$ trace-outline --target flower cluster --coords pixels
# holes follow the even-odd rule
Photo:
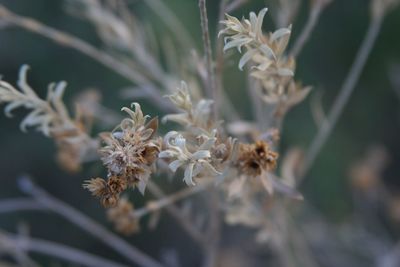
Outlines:
[[[98,178],[89,180],[84,186],[96,196],[101,198],[103,206],[113,206],[117,204],[120,194],[129,187],[137,187],[143,195],[149,178],[155,167],[155,163],[158,154],[161,148],[160,140],[154,137],[158,127],[158,119],[155,118],[146,123],[148,116],[144,116],[139,104],[133,103],[134,111],[128,108],[121,109],[131,116],[123,120],[117,128],[112,133],[103,133],[101,137],[105,145],[99,151],[102,160],[108,171],[107,181],[100,182]]]
[[[262,141],[258,141],[251,144],[246,144],[240,143],[236,157],[233,163],[238,172],[237,178],[232,179],[228,187],[228,197],[242,195],[244,186],[247,181],[251,183],[255,181],[253,178],[257,178],[257,184],[261,183],[263,188],[270,194],[273,194],[274,188],[270,173],[275,170],[277,164],[278,154],[271,149],[268,143]]]
[[[216,177],[222,174],[220,170],[224,168],[224,163],[226,163],[233,146],[234,142],[231,138],[223,141],[222,136],[218,130],[217,123],[211,118],[211,108],[213,101],[205,99],[201,99],[196,105],[193,105],[186,82],[182,82],[180,87],[175,94],[169,96],[169,98],[176,107],[182,111],[181,113],[166,115],[163,119],[164,122],[169,121],[173,121],[182,125],[186,129],[181,133],[175,131],[171,131],[166,134],[164,140],[164,149],[158,156],[168,161],[170,169],[175,173],[180,168],[184,168],[184,181],[189,185],[195,185],[193,178],[203,176]]]
[[[177,123],[181,125],[191,132],[196,135],[205,134],[203,135],[211,136],[217,124],[211,119],[213,101],[208,99],[200,99],[196,105],[193,105],[192,101],[187,84],[183,80],[179,89],[173,94],[168,96],[171,102],[182,112],[177,114],[169,114],[163,117],[163,122],[172,121]]]
[[[20,127],[22,131],[26,131],[28,127],[34,128],[45,135],[54,139],[58,148],[58,160],[62,167],[70,171],[75,171],[79,170],[81,164],[86,158],[90,157],[97,146],[97,140],[92,139],[87,133],[89,128],[77,111],[76,117],[72,120],[62,99],[66,86],[66,82],[62,81],[58,83],[51,83],[48,87],[46,99],[41,99],[30,86],[27,81],[27,72],[29,68],[27,65],[23,65],[20,70],[18,82],[17,83],[20,89],[19,91],[9,83],[0,80],[0,103],[6,103],[5,112],[6,116],[11,117],[14,110],[18,108],[23,107],[31,111],[21,122]]]
[[[197,147],[194,152],[190,152],[186,143],[186,139],[182,135],[175,131],[171,131],[166,135],[164,143],[165,143],[167,149],[160,153],[159,157],[168,159],[172,161],[169,165],[169,168],[175,173],[179,167],[185,167],[184,176],[184,180],[187,185],[195,185],[192,179],[200,174],[206,173],[212,176],[215,176],[220,174],[211,164],[211,153],[210,149],[215,145],[216,137],[209,138],[206,136],[203,137],[204,139],[203,143]]]
[[[275,104],[279,103],[281,105],[279,113],[286,112],[288,109],[302,101],[307,95],[311,88],[307,87],[303,88],[300,83],[296,83],[293,79],[295,70],[295,60],[290,56],[285,55],[285,51],[287,47],[291,33],[291,26],[279,29],[274,32],[267,35],[263,34],[262,29],[263,20],[268,8],[263,8],[257,16],[254,12],[250,12],[250,18],[239,21],[238,19],[227,14],[225,20],[221,22],[226,27],[220,31],[219,35],[225,35],[225,42],[224,51],[233,48],[237,48],[240,54],[243,46],[246,51],[241,58],[239,62],[239,69],[242,69],[248,62],[252,62],[254,66],[251,69],[251,76],[259,80],[262,86],[261,94],[263,99],[266,103]]]

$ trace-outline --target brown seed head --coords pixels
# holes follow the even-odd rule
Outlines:
[[[256,141],[256,143],[250,144],[240,144],[239,149],[239,154],[237,162],[237,165],[240,171],[250,176],[259,176],[264,171],[271,171],[275,169],[277,164],[278,154],[270,149],[268,143],[261,141]]]
[[[140,226],[139,225],[139,220],[133,216],[134,208],[133,204],[125,198],[121,198],[116,205],[108,210],[107,213],[108,219],[114,223],[117,231],[122,233],[126,235],[132,234],[139,231]]]
[[[100,178],[93,178],[85,181],[82,187],[90,191],[93,195],[94,196],[99,197],[103,197],[108,194],[107,182],[104,179]]]

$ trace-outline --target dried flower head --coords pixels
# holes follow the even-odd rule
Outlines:
[[[108,209],[107,212],[107,216],[110,221],[114,223],[116,231],[117,231],[125,235],[129,235],[138,232],[140,229],[139,221],[134,215],[134,207],[132,203],[126,198],[122,197],[115,206]]]
[[[278,154],[270,149],[270,147],[267,142],[261,141],[257,141],[256,143],[250,144],[239,144],[239,155],[237,160],[238,166],[240,171],[249,176],[253,176],[254,177],[260,175],[264,171],[271,171],[275,169],[277,161]]]
[[[130,118],[125,118],[112,133],[105,133],[101,134],[101,138],[105,145],[99,151],[102,160],[108,171],[107,181],[102,182],[98,178],[90,180],[84,187],[91,191],[95,196],[100,197],[104,206],[112,206],[116,205],[120,194],[129,187],[137,187],[143,195],[149,178],[155,167],[155,162],[161,147],[160,139],[154,137],[158,127],[158,119],[155,118],[146,123],[148,116],[144,116],[139,104],[133,103],[134,110],[127,108],[121,109],[130,115]],[[105,187],[101,191],[95,189],[101,186]]]
[[[154,138],[158,125],[158,120],[155,118],[146,124],[148,116],[144,116],[139,104],[133,102],[134,111],[127,108],[121,109],[131,116],[123,120],[116,130],[112,133],[102,134],[102,140],[106,145],[100,149],[100,153],[103,163],[107,168],[110,176],[118,176],[126,180],[129,186],[138,186],[139,190],[143,194],[148,180],[154,166],[154,163],[160,150],[160,144],[159,140]]]
[[[268,192],[271,193],[273,192],[273,188],[272,183],[269,178],[267,174],[275,169],[277,164],[278,153],[272,151],[268,143],[262,141],[258,141],[252,144],[239,144],[238,156],[236,161],[236,165],[240,173],[248,177],[259,177],[262,183]]]
[[[101,178],[95,178],[85,181],[83,187],[91,192],[93,196],[98,197],[100,201],[104,207],[112,207],[116,205],[119,199],[121,193],[127,188],[127,184],[126,179],[117,176],[109,177],[107,181]]]

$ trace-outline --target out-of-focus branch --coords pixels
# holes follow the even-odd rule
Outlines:
[[[238,8],[242,5],[248,2],[250,0],[235,0],[233,1],[227,5],[225,9],[225,13],[230,13],[237,9]]]
[[[216,103],[218,103],[217,99],[219,98],[219,94],[215,85],[215,76],[213,62],[211,44],[210,38],[208,21],[206,4],[206,0],[199,0],[199,4],[201,23],[202,35],[204,51],[205,61],[206,59],[207,79],[207,83],[205,86],[207,97],[214,99],[215,102],[214,107],[214,115],[217,119],[217,107]]]
[[[196,48],[193,40],[189,33],[187,32],[186,28],[181,26],[183,25],[171,11],[164,3],[163,1],[159,0],[147,0],[142,2],[152,9],[154,13],[156,13],[165,24],[169,27],[171,31],[179,41],[183,47],[187,47],[190,49]]]
[[[11,12],[2,5],[0,5],[0,19],[9,25],[16,26],[32,32],[47,38],[59,44],[60,45],[74,49],[90,57],[135,84],[146,85],[146,89],[150,100],[154,102],[159,108],[169,111],[173,110],[173,108],[162,96],[160,91],[153,86],[148,86],[152,83],[147,78],[134,69],[105,52],[74,36],[43,24],[38,21],[31,18],[20,16]]]
[[[317,135],[313,140],[307,152],[303,168],[300,177],[304,177],[311,167],[320,151],[330,135],[350,97],[360,77],[362,71],[365,65],[369,55],[381,29],[383,18],[383,16],[374,16],[371,21],[369,27],[353,64],[344,82],[336,99],[335,100],[329,113],[319,129]]]
[[[322,103],[322,93],[321,91],[317,91],[312,97],[310,102],[311,114],[314,120],[315,124],[318,128],[321,127],[322,124],[326,117],[324,109]]]
[[[211,188],[208,193],[209,193],[208,200],[210,215],[208,231],[207,235],[208,239],[208,245],[207,247],[203,265],[205,267],[213,267],[217,266],[218,259],[219,255],[219,246],[221,235],[221,229],[220,206],[218,192],[215,188]]]
[[[312,2],[309,15],[306,23],[299,36],[296,40],[294,45],[290,52],[291,55],[296,58],[300,53],[308,40],[313,30],[317,24],[321,14],[324,9],[331,1],[332,0],[316,0],[314,1],[310,1]]]
[[[4,213],[21,211],[28,210],[37,210],[42,211],[47,209],[41,205],[42,204],[36,202],[29,198],[15,198],[13,199],[1,200],[0,203],[0,213]]]
[[[131,215],[134,217],[139,218],[148,214],[166,207],[178,201],[193,195],[197,193],[201,192],[213,184],[213,180],[209,180],[199,184],[193,187],[189,187],[175,193],[171,195],[169,195],[164,198],[160,199],[156,201],[151,201],[147,202],[146,206],[142,208],[135,210],[133,214]]]
[[[400,65],[397,64],[390,67],[388,75],[389,75],[389,79],[394,90],[399,100],[400,100],[400,75],[399,77],[400,71]]]
[[[376,266],[377,267],[395,267],[400,265],[400,243],[397,243],[390,251],[381,257],[378,262]]]
[[[134,263],[141,266],[152,267],[161,267],[161,264],[144,253],[123,240],[116,235],[108,231],[108,230],[98,223],[69,205],[54,197],[36,185],[27,177],[21,177],[19,180],[19,184],[22,191],[34,197],[36,201],[51,211],[60,215],[66,219],[97,238],[114,250]]]
[[[218,94],[215,100],[215,106],[222,109],[222,113],[226,116],[231,120],[239,120],[239,116],[236,111],[227,95],[224,90],[223,83],[224,54],[223,49],[223,38],[217,38],[215,46],[216,55],[215,74],[215,81],[216,91]],[[229,0],[221,0],[219,8],[218,23],[217,30],[217,34],[222,29],[223,25],[219,22],[223,20],[225,14],[230,12],[237,8],[248,0],[235,1],[228,5]],[[234,3],[238,3],[229,10],[228,11],[228,7]]]
[[[182,227],[192,238],[195,241],[201,246],[204,247],[206,246],[206,242],[203,235],[199,229],[195,227],[196,226],[187,219],[181,212],[178,207],[177,207],[171,203],[170,205],[165,206],[165,208],[169,213],[170,215],[176,219],[176,220]],[[147,185],[148,190],[160,200],[169,197],[165,195],[165,194],[156,184],[150,181]]]
[[[93,255],[89,253],[73,248],[60,244],[48,241],[28,237],[24,237],[22,241],[18,235],[11,234],[4,232],[0,232],[0,246],[4,247],[4,246],[8,247],[5,249],[12,251],[16,251],[33,252],[54,257],[68,261],[77,264],[84,266],[95,267],[126,267],[126,265],[119,264],[98,256]]]

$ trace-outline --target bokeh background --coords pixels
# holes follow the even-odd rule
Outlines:
[[[394,84],[390,82],[389,75],[400,76],[400,70],[393,74],[393,67],[400,63],[400,7],[388,16],[354,93],[328,142],[324,147],[300,191],[327,220],[336,224],[347,222],[353,213],[352,189],[350,185],[349,168],[362,157],[371,145],[378,144],[386,147],[390,161],[383,175],[384,182],[394,195],[400,188],[400,99]],[[316,127],[310,112],[310,100],[317,92],[321,92],[324,108],[328,110],[349,69],[369,24],[369,0],[335,0],[324,12],[309,41],[298,59],[296,78],[314,87],[314,92],[307,100],[292,110],[284,123],[282,142],[282,151],[294,146],[307,147],[316,133]],[[19,68],[23,64],[30,64],[29,81],[40,95],[44,95],[49,82],[63,80],[68,82],[65,98],[67,103],[71,103],[73,97],[83,89],[93,87],[101,91],[106,106],[116,111],[133,100],[120,98],[119,89],[129,85],[127,81],[77,51],[57,45],[42,37],[20,29],[0,26],[0,73],[3,79],[15,83]],[[101,164],[88,164],[82,173],[74,175],[63,172],[57,165],[54,157],[55,149],[52,141],[35,132],[23,133],[18,128],[24,112],[16,112],[13,120],[0,115],[0,200],[21,195],[16,183],[17,177],[24,174],[30,174],[37,183],[56,196],[111,228],[101,207],[81,186],[83,180],[101,172]],[[30,212],[0,214],[0,227],[15,233],[17,223],[24,222],[30,225],[31,235],[70,245],[105,256],[120,260],[119,256],[89,236],[82,238],[83,232],[56,215]],[[72,16],[66,12],[64,2],[60,0],[0,0],[1,4],[18,14],[33,17],[44,23],[82,38],[96,46],[100,46],[100,41],[91,25]],[[157,256],[165,247],[175,247],[186,252],[193,249],[184,237],[178,234],[180,230],[166,217],[156,231],[146,231],[126,239]],[[249,103],[246,99],[244,74],[236,68],[236,59],[226,66],[225,77],[226,90],[243,118],[250,119]],[[202,51],[198,6],[196,0],[169,0],[165,2],[189,30],[197,45],[196,49]],[[158,17],[138,0],[129,2],[137,16],[162,34],[163,26]],[[298,17],[293,23],[293,40],[297,37],[305,22],[308,12],[308,1],[304,1]],[[237,17],[246,16],[250,10],[256,11],[267,5],[269,1],[252,0],[234,13]],[[217,27],[218,1],[207,1],[211,30]],[[400,226],[383,214],[378,219],[383,221],[395,241],[400,233]],[[183,266],[197,266],[199,259],[195,257],[196,253],[187,252]],[[271,18],[267,16],[264,26],[270,31],[274,28]],[[45,267],[60,262],[35,257],[41,260]],[[155,115],[158,111],[149,105],[145,105],[146,112]]]

